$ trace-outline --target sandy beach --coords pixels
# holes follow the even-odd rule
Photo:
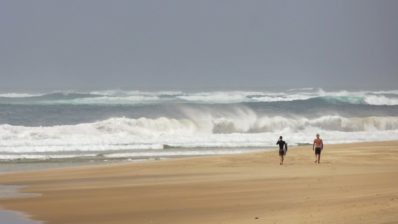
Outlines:
[[[398,141],[386,142],[332,145],[327,145],[322,155],[321,164],[314,164],[314,158],[311,146],[302,146],[290,149],[284,165],[280,167],[277,152],[265,152],[228,156],[187,158],[127,164],[57,169],[7,174],[0,176],[0,185],[25,185],[24,192],[42,194],[38,197],[9,199],[1,199],[0,204],[3,208],[25,212],[36,220],[42,220],[49,224],[78,223],[87,224],[96,223],[124,224],[139,223],[229,223],[366,223],[398,223]]]

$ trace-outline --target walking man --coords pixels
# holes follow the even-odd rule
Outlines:
[[[315,160],[314,162],[319,164],[320,162],[321,152],[323,149],[323,140],[321,139],[319,134],[316,134],[316,138],[314,140],[313,147],[313,151],[315,151]]]
[[[288,149],[287,143],[284,140],[283,142],[283,137],[281,136],[280,135],[279,139],[276,144],[279,145],[279,151],[280,161],[280,165],[283,165],[284,160],[284,156],[285,156]]]

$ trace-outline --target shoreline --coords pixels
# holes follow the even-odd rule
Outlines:
[[[137,163],[164,160],[170,160],[184,158],[209,157],[219,156],[234,155],[270,151],[275,150],[275,147],[268,146],[260,148],[258,147],[236,148],[203,148],[203,149],[207,154],[203,152],[195,153],[189,150],[202,150],[202,148],[197,148],[192,149],[186,148],[182,148],[181,156],[177,153],[170,155],[140,156],[132,157],[106,157],[107,154],[101,153],[100,156],[88,157],[84,157],[62,158],[41,160],[39,159],[34,159],[0,160],[0,174],[12,173],[16,172],[35,171],[52,169],[77,167],[94,166],[102,166],[114,164],[120,164]],[[111,155],[115,153],[111,151],[109,152]]]
[[[47,159],[43,160],[29,159],[23,160],[19,159],[15,160],[0,160],[0,175],[14,173],[43,171],[48,170],[70,168],[78,168],[102,166],[119,165],[150,162],[164,160],[186,159],[197,158],[219,157],[260,153],[265,152],[273,152],[278,150],[276,146],[264,146],[266,147],[228,148],[223,148],[224,151],[216,152],[212,154],[190,154],[184,155],[154,156],[132,157],[107,157],[99,156],[84,158],[86,157]],[[367,144],[389,142],[394,142],[398,140],[382,140],[378,141],[364,141],[340,143],[328,143],[327,146],[340,145]],[[292,149],[306,147],[312,147],[312,143],[300,143],[296,145],[289,145],[289,150]],[[221,148],[203,148],[217,151]],[[188,148],[183,148],[181,149],[188,150]],[[230,151],[224,150],[226,149],[230,149]]]
[[[321,159],[321,165],[314,165],[311,145],[292,147],[289,151],[284,165],[280,167],[278,155],[274,151],[249,153],[231,155],[181,158],[135,163],[85,166],[0,174],[0,184],[10,184],[27,186],[21,191],[27,193],[38,193],[43,196],[28,198],[0,199],[0,205],[5,208],[31,214],[33,219],[43,220],[50,224],[55,223],[215,223],[315,223],[321,220],[325,223],[385,223],[397,221],[398,197],[398,141],[387,141],[346,144],[327,145]]]

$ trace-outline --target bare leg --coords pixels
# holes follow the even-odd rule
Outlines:
[[[321,154],[318,154],[318,161],[317,161],[319,165],[320,161]]]

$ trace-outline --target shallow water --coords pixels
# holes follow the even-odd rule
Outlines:
[[[3,224],[42,224],[43,222],[32,220],[28,218],[28,216],[23,213],[15,211],[0,209],[0,223]],[[40,194],[28,193],[21,192],[20,189],[24,187],[22,186],[10,185],[0,185],[0,199],[11,198],[29,197],[33,197],[40,196]]]
[[[0,217],[1,223],[8,224],[43,224],[43,222],[32,220],[29,219],[25,214],[18,212],[6,210],[0,210]]]

